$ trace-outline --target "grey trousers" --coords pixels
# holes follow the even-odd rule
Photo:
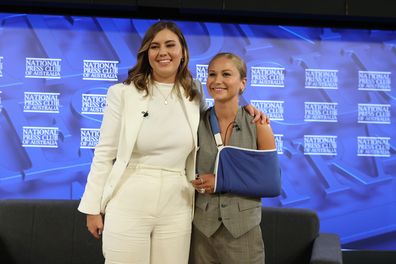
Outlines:
[[[221,226],[212,236],[208,238],[195,227],[193,225],[193,228],[190,251],[190,264],[265,264],[265,259],[264,244],[262,238],[261,230],[260,226],[256,226],[251,230],[240,237],[234,238],[222,224]]]

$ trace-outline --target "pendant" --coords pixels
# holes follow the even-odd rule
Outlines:
[[[164,102],[165,105],[168,105],[168,101],[166,99]]]

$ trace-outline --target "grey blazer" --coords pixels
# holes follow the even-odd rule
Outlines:
[[[230,193],[218,194],[197,194],[196,196],[196,202],[195,213],[193,223],[196,228],[202,232],[205,236],[209,237],[215,233],[222,223],[236,239],[261,223],[261,199],[258,197],[247,197],[236,195]],[[200,145],[197,155],[197,173],[213,173],[214,169],[215,157],[217,153],[217,149],[210,126],[209,117],[209,111],[206,111],[201,117],[198,132],[198,141]],[[256,125],[251,123],[252,118],[244,110],[240,108],[237,113],[236,122],[239,129],[233,128],[233,130],[229,145],[253,149],[257,149],[256,136]]]

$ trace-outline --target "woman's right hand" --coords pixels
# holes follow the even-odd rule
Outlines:
[[[207,174],[200,174],[196,179],[191,181],[191,182],[193,186],[198,192],[202,194],[207,193],[205,194],[210,194],[214,192],[214,187],[215,179],[214,174],[209,173]]]
[[[87,215],[87,227],[89,231],[96,239],[100,239],[100,237],[102,233],[104,225],[103,224],[103,218],[101,214],[97,214],[99,215]]]

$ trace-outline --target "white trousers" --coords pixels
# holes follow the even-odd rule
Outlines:
[[[136,167],[128,168],[123,176],[123,181],[113,197],[109,202],[106,208],[103,236],[103,251],[107,264],[187,264],[189,252],[192,221],[192,213],[194,189],[185,176],[184,172],[160,169],[137,165]]]

